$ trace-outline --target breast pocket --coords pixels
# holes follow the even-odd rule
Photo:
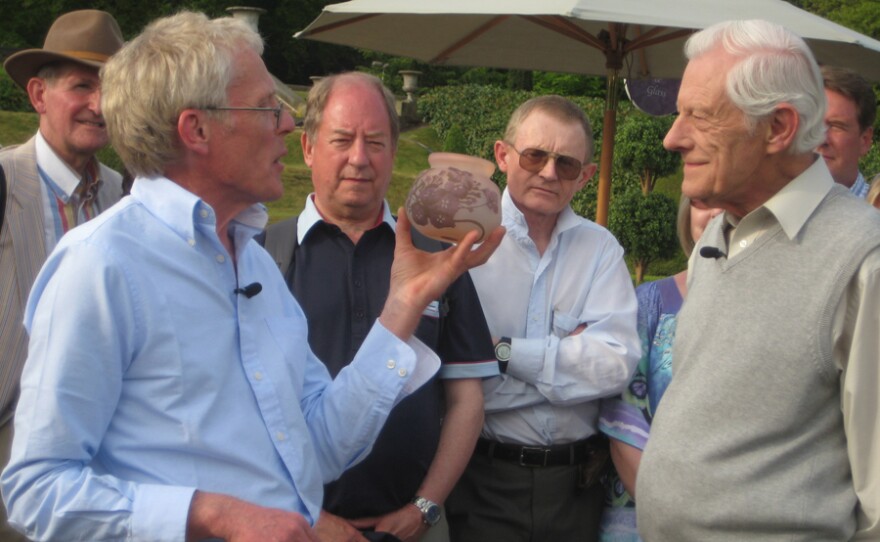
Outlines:
[[[569,336],[578,326],[580,323],[579,318],[557,310],[553,310],[552,331],[557,337],[562,338]]]

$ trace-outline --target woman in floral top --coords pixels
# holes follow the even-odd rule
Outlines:
[[[642,452],[647,442],[651,423],[658,404],[672,377],[672,346],[675,334],[676,320],[687,290],[687,271],[682,271],[676,275],[641,285],[636,290],[638,302],[638,330],[642,347],[642,356],[630,383],[620,396],[603,401],[598,429],[610,437],[611,453],[616,471],[610,474],[606,480],[607,496],[600,531],[600,540],[604,542],[635,542],[640,540],[637,528],[634,496],[636,475]],[[721,209],[697,209],[686,196],[682,196],[677,221],[679,241],[688,257],[709,221],[720,213]]]

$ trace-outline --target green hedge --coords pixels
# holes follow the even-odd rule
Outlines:
[[[29,99],[25,91],[15,84],[4,69],[0,68],[0,110],[16,112],[33,112]]]

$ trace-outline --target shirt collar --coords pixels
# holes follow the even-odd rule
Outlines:
[[[326,222],[318,210],[314,202],[315,193],[312,193],[307,196],[305,206],[302,212],[297,219],[297,243],[302,244],[307,233],[319,222]],[[382,221],[390,226],[393,232],[396,228],[396,221],[390,210],[387,200],[383,200]]]
[[[80,175],[58,156],[45,139],[39,130],[35,138],[35,151],[37,164],[61,192],[66,201],[79,185],[82,179]],[[100,178],[100,168],[95,168],[98,176]],[[98,177],[97,182],[102,182]],[[93,156],[90,160],[96,160]]]
[[[825,162],[821,157],[817,157],[813,164],[779,191],[763,205],[779,222],[787,236],[792,239],[796,236],[823,199],[833,187],[833,180]]]
[[[155,177],[137,177],[131,189],[131,196],[139,201],[153,214],[189,243],[195,241],[195,231],[198,226],[208,227],[211,231],[216,231],[216,216],[212,208],[200,198],[168,178],[159,176]],[[238,214],[229,225],[229,233],[235,237],[236,246],[243,246],[243,241],[251,238],[263,230],[268,220],[268,215],[265,205],[255,203]]]
[[[502,194],[502,223],[508,231],[518,231],[525,235],[528,235],[528,225],[523,214],[513,201],[506,186]],[[567,230],[581,225],[581,219],[568,204],[559,215],[554,229],[553,236],[555,237]]]

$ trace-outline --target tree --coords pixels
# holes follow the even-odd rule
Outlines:
[[[0,26],[0,47],[10,49],[7,53],[16,48],[41,47],[50,23],[62,13],[79,9],[102,9],[114,15],[126,39],[139,34],[146,25],[157,18],[175,13],[184,9],[204,12],[210,17],[227,16],[226,8],[233,5],[244,5],[265,9],[267,13],[259,19],[259,29],[267,44],[263,56],[270,72],[286,82],[308,84],[310,75],[320,75],[353,69],[364,62],[360,50],[348,47],[295,39],[292,34],[306,26],[319,15],[323,7],[339,0],[299,0],[295,2],[280,2],[276,0],[251,0],[242,3],[225,0],[171,0],[160,2],[134,2],[123,0],[0,0],[0,12],[4,17],[4,24]]]
[[[652,192],[657,180],[675,172],[680,162],[679,154],[667,151],[663,146],[663,140],[675,118],[670,116],[656,117],[634,112],[623,120],[617,133],[615,148],[615,160],[619,169],[638,175],[642,194],[647,195]]]
[[[876,39],[880,39],[880,3],[875,0],[788,0],[789,3]]]
[[[636,284],[642,283],[648,267],[655,260],[674,257],[678,248],[676,232],[677,203],[668,196],[658,193],[643,194],[637,190],[629,190],[623,194],[615,197],[609,210],[609,228],[623,247],[635,270]]]

